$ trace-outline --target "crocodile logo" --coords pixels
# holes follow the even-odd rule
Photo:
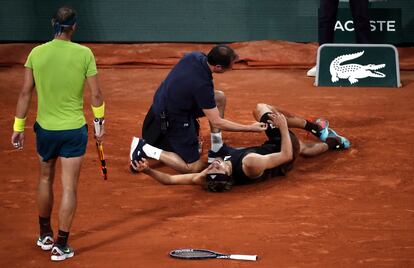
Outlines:
[[[378,71],[377,70],[384,68],[387,64],[374,64],[362,65],[353,63],[341,65],[343,63],[360,57],[365,53],[363,51],[351,54],[347,54],[336,57],[330,64],[330,69],[331,79],[333,83],[337,82],[341,79],[348,79],[351,84],[355,84],[361,79],[370,77],[379,78],[383,78],[387,76],[385,74]]]

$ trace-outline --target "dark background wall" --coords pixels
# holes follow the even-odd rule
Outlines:
[[[302,42],[317,42],[317,16],[319,1],[315,0],[111,0],[69,0],[65,1],[55,0],[0,0],[0,42],[24,42],[49,40],[52,36],[52,28],[50,24],[50,19],[58,7],[64,4],[71,4],[78,12],[78,31],[75,36],[74,41],[91,42],[227,42],[272,39]],[[377,0],[371,4],[371,9],[390,8],[401,10],[401,28],[398,33],[398,40],[384,40],[384,43],[414,43],[414,0]],[[348,8],[348,3],[341,3],[341,7]]]

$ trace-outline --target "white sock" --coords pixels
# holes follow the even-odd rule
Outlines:
[[[221,132],[217,132],[219,133],[211,133],[211,150],[214,152],[218,152],[223,145],[222,135]]]
[[[146,155],[151,158],[158,160],[160,159],[160,156],[162,152],[162,150],[153,146],[149,144],[145,144],[143,147],[143,150]]]

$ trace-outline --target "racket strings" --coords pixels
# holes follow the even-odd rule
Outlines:
[[[185,258],[199,258],[214,257],[217,255],[215,254],[210,252],[193,250],[194,251],[176,251],[172,252],[172,255],[175,256]]]

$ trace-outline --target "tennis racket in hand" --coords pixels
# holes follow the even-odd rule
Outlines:
[[[107,174],[106,161],[104,155],[103,145],[102,142],[97,139],[96,140],[96,146],[100,162],[101,166],[102,175],[105,181],[106,179],[107,181]],[[98,136],[100,135],[104,122],[104,120],[96,118],[94,120],[94,127],[95,135]]]
[[[224,254],[208,250],[202,249],[178,249],[170,252],[169,255],[172,257],[182,259],[227,259],[240,260],[257,261],[258,256],[256,255],[251,255],[229,254]]]

